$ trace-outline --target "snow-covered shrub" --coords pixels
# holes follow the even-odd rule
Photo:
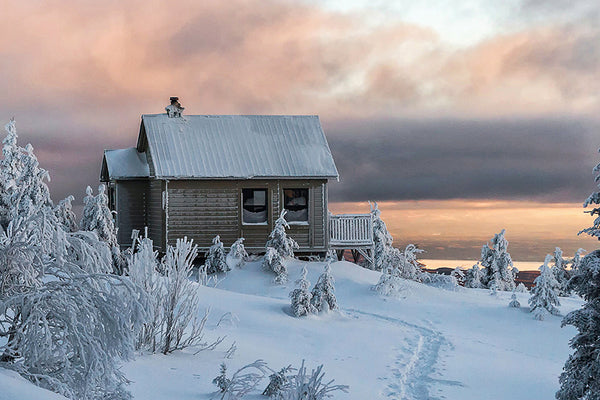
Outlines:
[[[299,317],[315,313],[316,311],[315,307],[311,304],[312,295],[310,291],[310,283],[307,279],[307,271],[306,267],[303,267],[300,278],[296,281],[297,287],[290,293],[291,303],[291,311],[294,316]]]
[[[248,254],[245,249],[243,242],[245,238],[238,238],[232,245],[228,254],[227,253],[226,261],[228,265],[229,269],[238,268],[243,266],[245,262],[248,258]]]
[[[420,276],[421,282],[427,285],[435,287],[446,290],[450,290],[454,291],[459,289],[458,282],[454,276],[434,273],[423,272]]]
[[[393,296],[397,295],[400,291],[404,289],[405,285],[399,273],[399,269],[392,266],[388,266],[382,272],[378,283],[371,288],[383,296]]]
[[[474,264],[471,269],[468,270],[465,277],[464,286],[468,288],[485,288],[485,286],[482,282],[482,279],[484,279],[484,275],[483,271],[479,268],[478,264]]]
[[[161,297],[158,301],[161,305],[161,323],[157,332],[158,338],[157,350],[165,354],[187,347],[201,344],[203,337],[203,329],[207,318],[207,314],[200,320],[198,312],[199,298],[198,285],[189,280],[193,267],[193,262],[197,255],[197,246],[190,240],[184,239],[177,239],[176,246],[168,246],[167,251],[161,262],[161,268],[165,278]]]
[[[517,299],[516,293],[514,292],[513,292],[511,297],[511,301],[509,302],[508,306],[514,308],[520,308],[520,303]]]
[[[395,248],[392,247],[393,239],[380,215],[381,215],[377,202],[370,203],[371,207],[371,212],[373,223],[373,239],[374,243],[373,266],[373,270],[382,271],[388,266],[389,260],[385,260],[391,256],[387,254]]]
[[[568,313],[562,321],[562,326],[571,325],[578,329],[578,334],[569,342],[574,351],[569,357],[564,366],[563,371],[559,378],[560,388],[556,394],[557,400],[597,399],[600,392],[600,364],[598,356],[600,352],[600,301],[600,251],[596,250],[584,257],[578,270],[578,274],[572,278],[571,285],[574,291],[586,301],[582,308]]]
[[[331,393],[338,391],[347,393],[350,387],[346,385],[333,385],[334,379],[327,382],[323,381],[325,373],[322,372],[323,366],[322,364],[308,374],[305,366],[305,362],[303,359],[301,366],[298,370],[297,374],[291,376],[289,380],[289,388],[284,394],[282,398],[285,400],[323,400],[334,396]]]
[[[277,372],[275,372],[269,376],[270,381],[268,385],[262,393],[263,396],[267,396],[271,399],[278,400],[283,400],[285,393],[289,391],[290,373],[295,370],[290,364]]]
[[[18,315],[18,321],[12,320],[9,324],[16,327],[16,333],[10,349],[15,359],[13,368],[37,384],[74,399],[129,398],[124,386],[127,381],[118,368],[118,359],[130,359],[133,354],[133,344],[139,321],[143,319],[144,304],[139,302],[140,296],[135,287],[125,278],[104,274],[74,276],[58,281],[50,281],[28,293],[14,296],[3,303],[1,313],[5,318],[9,315]],[[16,310],[19,314],[7,313],[7,309]]]
[[[560,315],[559,310],[554,306],[561,306],[556,292],[558,285],[553,274],[548,265],[552,259],[552,255],[548,254],[545,259],[544,264],[539,268],[540,274],[534,281],[535,286],[531,292],[531,296],[529,300],[530,310],[534,315],[534,318],[538,320],[543,320],[547,311],[554,315]]]
[[[275,273],[276,275],[273,281],[278,284],[286,284],[288,277],[287,272],[287,268],[285,264],[285,261],[282,257],[277,251],[277,250],[271,247],[267,247],[265,255],[263,259],[263,268],[271,271]]]
[[[520,293],[527,293],[528,291],[528,290],[522,281],[517,286],[515,290],[515,292]]]
[[[281,213],[279,218],[275,222],[273,230],[270,234],[267,242],[264,248],[274,248],[282,258],[294,258],[294,250],[299,248],[297,242],[293,239],[287,236],[286,231],[289,227],[289,225],[285,219],[286,212],[285,208]]]
[[[220,372],[218,376],[214,378],[212,382],[219,388],[219,399],[224,400],[237,400],[242,398],[257,387],[260,382],[270,371],[266,363],[262,360],[257,360],[252,363],[244,366],[236,371],[231,378],[227,378],[227,368],[225,362],[220,365]]]
[[[66,260],[78,265],[88,273],[100,273],[107,274],[113,272],[112,256],[109,248],[107,244],[99,240],[94,232],[79,231],[65,234],[62,230],[59,229],[55,232],[59,235],[64,235],[64,238],[68,244],[66,247],[64,256]]]
[[[507,252],[508,242],[505,237],[505,230],[503,229],[500,233],[496,234],[490,242],[482,247],[480,263],[484,270],[484,278],[483,283],[491,290],[493,285],[496,290],[507,291],[511,291],[515,289],[515,283],[514,281],[516,274],[510,254]]]
[[[220,273],[229,271],[229,267],[226,261],[226,257],[224,247],[219,235],[214,237],[211,246],[206,257],[205,265],[207,269],[208,274]]]
[[[338,309],[337,301],[335,296],[334,279],[331,274],[330,263],[326,263],[324,272],[319,277],[315,285],[312,290],[312,295],[311,302],[312,304],[318,312]]]
[[[74,196],[71,195],[60,201],[58,205],[54,209],[54,213],[58,221],[63,227],[67,232],[76,232],[79,228],[76,219],[77,219],[76,215],[72,210],[72,201],[74,200]]]

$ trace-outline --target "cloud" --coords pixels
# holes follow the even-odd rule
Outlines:
[[[336,201],[478,198],[499,198],[543,199],[552,202],[568,201],[580,202],[594,189],[591,169],[596,163],[592,149],[600,144],[593,141],[600,125],[598,120],[585,120],[549,118],[545,119],[491,119],[478,121],[451,119],[427,120],[362,120],[335,122],[325,125],[329,140],[341,177],[341,183],[330,185],[330,196]]]

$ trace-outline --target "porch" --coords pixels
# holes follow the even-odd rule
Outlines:
[[[339,260],[345,250],[351,250],[355,263],[362,256],[372,267],[373,263],[374,246],[373,235],[373,222],[371,214],[342,214],[336,215],[329,213],[329,248],[337,251]]]

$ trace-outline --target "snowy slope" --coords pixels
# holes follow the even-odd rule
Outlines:
[[[304,318],[295,318],[289,315],[289,294],[303,265],[307,267],[309,280],[314,284],[324,264],[295,261],[289,267],[290,283],[282,287],[271,282],[273,275],[262,270],[259,262],[250,263],[229,273],[214,287],[201,287],[202,303],[200,311],[209,306],[212,313],[206,330],[206,340],[213,340],[220,336],[227,337],[215,351],[203,351],[197,354],[191,349],[169,355],[142,355],[123,367],[131,383],[130,388],[136,399],[208,399],[216,388],[211,382],[218,372],[219,364],[225,360],[230,372],[257,359],[263,359],[275,370],[291,363],[297,367],[304,358],[309,369],[323,363],[327,379],[335,379],[337,383],[350,385],[350,394],[336,393],[335,399],[552,399],[558,387],[557,378],[569,353],[568,340],[576,333],[572,327],[560,328],[560,317],[548,316],[545,321],[535,321],[527,311],[527,294],[518,295],[523,309],[509,309],[510,292],[492,296],[485,290],[461,289],[453,293],[408,281],[401,298],[382,298],[369,288],[378,281],[379,274],[346,262],[333,263],[331,268],[336,281],[336,294],[342,311]],[[581,306],[580,299],[562,299],[562,314]],[[225,352],[234,341],[238,349],[231,359],[224,359]],[[258,391],[248,399],[264,399]],[[6,378],[0,373],[0,388]]]

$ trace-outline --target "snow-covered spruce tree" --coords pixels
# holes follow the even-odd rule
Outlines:
[[[548,254],[545,259],[544,263],[539,269],[541,274],[534,281],[535,286],[531,292],[531,296],[529,300],[530,310],[534,315],[534,318],[538,320],[543,320],[547,311],[554,315],[560,315],[559,310],[554,306],[561,306],[556,292],[558,285],[551,270],[550,271],[549,264],[554,256]]]
[[[207,269],[207,273],[210,274],[220,273],[229,271],[229,267],[226,261],[226,257],[224,247],[219,235],[214,237],[211,246],[206,257],[205,265]]]
[[[275,274],[273,281],[278,284],[285,284],[288,279],[288,274],[286,265],[284,260],[277,250],[271,247],[267,247],[265,255],[263,259],[263,268],[270,271],[274,272]]]
[[[330,263],[326,263],[324,271],[319,277],[311,292],[312,296],[311,301],[312,304],[318,312],[338,309],[337,300],[335,294],[334,279],[331,273]]]
[[[586,254],[586,250],[582,248],[579,248],[576,252],[574,256],[569,262],[571,270],[573,276],[577,274],[578,272],[579,267],[582,261],[582,257],[585,252]]]
[[[76,215],[72,210],[72,201],[74,200],[74,196],[71,195],[60,201],[58,205],[54,209],[54,213],[58,221],[63,227],[67,232],[75,232],[79,230],[79,228],[76,219],[77,219]]]
[[[585,233],[596,238],[600,239],[600,207],[594,207],[589,211],[584,211],[593,216],[597,216],[594,221],[592,226],[581,230],[578,234]],[[590,205],[600,205],[600,190],[597,190],[589,196],[583,203],[583,207],[586,208]],[[600,163],[593,168],[592,172],[596,174],[595,181],[598,185],[599,189],[600,187]]]
[[[566,297],[570,295],[570,291],[567,286],[569,281],[571,277],[571,273],[567,269],[567,261],[563,258],[563,254],[562,250],[557,246],[553,254],[553,258],[554,264],[551,270],[558,284],[558,295]]]
[[[33,147],[29,144],[24,148],[20,147],[17,142],[18,137],[14,118],[5,127],[7,135],[3,141],[3,158],[0,162],[0,226],[5,229],[9,222],[18,218],[26,218],[36,213],[43,207],[51,207],[52,203],[46,182],[51,179],[47,171],[39,167],[39,163],[33,151]]]
[[[507,252],[508,242],[505,237],[505,230],[503,229],[500,233],[496,234],[489,244],[484,245],[482,248],[480,264],[484,269],[484,278],[483,282],[487,288],[492,288],[493,282],[496,290],[507,291],[511,291],[515,289],[515,284],[514,280],[516,274],[513,270],[513,263],[510,254]]]
[[[289,390],[290,373],[295,370],[290,364],[277,372],[275,372],[269,376],[269,383],[265,389],[262,393],[263,396],[267,396],[271,399],[278,400],[282,400],[286,392],[290,391]]]
[[[286,231],[289,227],[289,225],[285,219],[286,210],[284,209],[281,213],[279,218],[275,222],[273,230],[270,234],[267,242],[265,248],[273,247],[283,258],[294,258],[294,250],[299,248],[297,242],[293,239],[287,236]]]
[[[390,257],[395,257],[388,254],[392,249],[393,238],[387,229],[385,222],[382,220],[381,215],[377,202],[372,203],[370,203],[371,207],[371,214],[373,222],[373,239],[374,243],[373,266],[373,270],[382,271],[386,268]]]
[[[465,279],[464,285],[468,288],[485,288],[485,285],[481,282],[484,277],[483,271],[479,268],[478,264],[474,264],[471,269],[468,270],[466,274]]]
[[[451,277],[452,275],[456,280],[459,285],[464,285],[465,278],[465,274],[460,267],[456,267],[451,273]]]
[[[310,291],[310,283],[307,279],[307,271],[306,267],[303,267],[300,278],[296,281],[297,287],[290,293],[291,303],[291,311],[294,316],[299,317],[315,313],[317,311],[311,303],[312,295]]]
[[[208,315],[207,312],[201,320],[198,313],[199,299],[198,284],[188,280],[192,273],[193,263],[198,251],[192,240],[178,239],[175,247],[169,245],[161,263],[161,269],[165,275],[164,287],[162,295],[158,300],[161,306],[162,319],[158,330],[157,349],[164,354],[190,346],[203,345],[203,329]]]
[[[600,395],[600,344],[600,251],[597,250],[583,257],[578,274],[573,277],[571,283],[573,290],[586,301],[582,308],[568,313],[562,322],[562,326],[571,325],[578,329],[578,334],[569,342],[574,351],[569,357],[559,378],[560,388],[556,395],[557,400],[599,399]]]
[[[248,254],[245,249],[243,242],[244,242],[244,238],[239,238],[231,245],[229,253],[227,254],[226,261],[230,269],[242,267],[248,258]]]
[[[157,340],[158,332],[162,319],[162,312],[161,301],[163,298],[164,280],[157,270],[158,262],[158,252],[154,250],[153,241],[147,237],[147,230],[144,237],[138,237],[134,242],[133,252],[129,266],[129,276],[132,282],[147,294],[148,299],[147,316],[139,333],[135,345],[136,349],[146,348],[153,352],[157,352]]]
[[[511,301],[509,302],[508,306],[514,308],[520,308],[520,303],[517,299],[516,292],[513,292],[511,297]]]
[[[90,186],[86,187],[86,195],[84,199],[84,207],[80,224],[80,230],[95,232],[98,236],[98,238],[107,244],[111,250],[113,261],[113,270],[115,274],[120,275],[124,274],[127,268],[126,259],[122,256],[118,242],[117,235],[117,230],[114,219],[114,213],[108,208],[108,197],[105,193],[106,188],[104,184],[98,186],[98,193],[95,197]]]

